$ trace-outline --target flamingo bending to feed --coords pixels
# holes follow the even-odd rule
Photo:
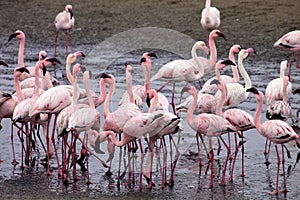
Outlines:
[[[297,61],[296,67],[299,68],[300,68],[299,63],[300,45],[300,30],[296,30],[294,31],[288,32],[275,42],[274,47],[277,47],[284,48],[290,51],[292,54],[289,61],[289,68],[288,77],[290,78],[291,69],[292,65],[292,61],[295,56],[296,58],[296,63]]]
[[[68,34],[70,30],[74,27],[75,20],[72,9],[72,5],[66,5],[64,11],[59,13],[55,18],[54,24],[56,28],[56,34],[54,48],[54,57],[56,57],[56,52],[57,40],[59,31],[65,31],[66,35],[66,57],[68,54]]]
[[[227,88],[227,95],[226,100],[224,106],[226,108],[235,107],[239,105],[239,104],[247,99],[249,94],[246,90],[246,89],[250,88],[252,84],[250,78],[243,65],[243,61],[249,54],[250,53],[255,53],[254,49],[250,48],[246,49],[242,49],[239,53],[238,60],[238,69],[245,81],[245,86],[244,86],[239,83],[228,83],[226,84]],[[221,94],[221,91],[217,91],[215,95],[216,98],[219,98]]]
[[[205,8],[202,10],[201,15],[201,20],[200,22],[202,27],[205,31],[207,40],[208,40],[209,32],[213,30],[218,28],[219,27],[221,22],[220,19],[220,11],[215,7],[211,7],[211,0],[206,0],[205,4]]]
[[[294,140],[297,144],[298,147],[300,147],[300,140],[299,142],[300,137],[292,128],[289,124],[283,121],[279,120],[268,120],[261,124],[260,120],[262,108],[264,97],[263,93],[259,91],[255,88],[251,88],[246,90],[248,91],[246,92],[252,92],[255,96],[258,102],[258,104],[254,117],[255,126],[258,132],[263,136],[269,139],[274,145],[277,157],[278,162],[277,163],[276,187],[274,191],[270,192],[270,194],[275,194],[277,195],[279,191],[278,188],[278,183],[280,164],[280,156],[279,154],[277,145],[281,145],[282,147],[282,165],[284,182],[283,190],[282,188],[281,192],[286,192],[288,191],[286,187],[286,177],[284,163],[284,144]]]
[[[285,70],[287,67],[287,60],[285,60],[281,62],[280,67],[280,77],[275,79],[271,80],[268,84],[265,91],[266,101],[266,105],[268,106],[272,101],[277,100],[282,100],[283,96],[283,78],[285,75]],[[286,95],[289,96],[292,92],[292,83],[290,82],[289,81],[286,90]]]

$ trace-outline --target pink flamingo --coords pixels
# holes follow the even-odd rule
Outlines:
[[[224,106],[226,108],[235,107],[237,106],[247,98],[249,94],[246,90],[246,89],[250,88],[252,84],[250,78],[243,65],[243,61],[249,54],[250,53],[255,53],[254,49],[250,48],[246,49],[242,49],[239,53],[238,60],[238,68],[241,75],[244,79],[245,83],[245,87],[239,83],[228,83],[226,84],[227,88],[227,95],[226,100]],[[216,98],[219,98],[221,94],[221,91],[218,91],[215,95]]]
[[[200,22],[202,27],[205,31],[207,40],[208,41],[209,32],[213,30],[218,28],[220,25],[220,11],[215,7],[211,7],[211,0],[206,0],[205,4],[205,8],[202,10],[201,15],[201,20]]]
[[[279,119],[285,121],[291,116],[291,107],[288,102],[287,99],[287,88],[290,83],[289,81],[289,77],[287,76],[285,76],[281,79],[283,79],[282,94],[283,94],[282,99],[283,100],[272,101],[267,107],[266,115],[267,119],[271,120],[272,119]]]
[[[198,150],[199,166],[203,166],[200,156],[200,147],[198,137],[200,137],[203,143],[202,135],[210,137],[217,137],[221,139],[225,146],[227,150],[227,155],[226,160],[224,166],[223,177],[222,175],[221,185],[225,185],[225,173],[230,152],[230,150],[228,146],[221,136],[222,134],[236,131],[236,128],[229,123],[226,119],[221,116],[215,114],[203,113],[198,115],[194,117],[192,116],[197,103],[198,97],[196,88],[192,85],[188,90],[189,94],[193,95],[194,99],[187,112],[187,121],[189,125],[192,129],[196,131],[196,135]],[[211,177],[209,187],[213,187],[213,167],[214,155],[212,150],[210,159],[211,161]],[[229,64],[233,65],[234,63],[229,60],[224,61],[220,61],[216,64],[216,68],[220,68]],[[224,102],[225,98],[220,98],[217,105],[217,114],[221,113],[222,106]],[[226,92],[221,94],[225,97]],[[226,87],[223,88],[226,89]]]
[[[55,18],[54,24],[56,28],[56,34],[54,48],[54,57],[56,57],[56,52],[57,40],[59,31],[65,31],[66,35],[66,57],[68,54],[68,34],[70,30],[74,27],[75,19],[73,15],[72,9],[72,5],[66,5],[64,11],[59,13]]]
[[[278,189],[278,183],[280,164],[280,158],[277,145],[280,144],[282,147],[282,165],[284,181],[284,185],[282,190],[280,191],[283,192],[287,192],[286,183],[285,169],[284,164],[284,144],[294,140],[296,141],[298,147],[300,146],[300,142],[299,141],[300,137],[294,131],[290,125],[283,121],[279,120],[267,120],[262,125],[260,121],[261,116],[262,106],[264,98],[264,97],[263,93],[259,91],[255,88],[250,88],[246,90],[248,91],[246,92],[252,92],[255,96],[258,102],[258,104],[254,117],[255,126],[258,132],[263,136],[269,139],[274,145],[277,157],[278,162],[277,163],[276,187],[274,191],[270,192],[270,194],[278,194],[279,190]]]
[[[198,49],[200,49],[208,53],[208,49],[203,41],[199,41],[194,44],[194,45],[191,51],[192,58],[188,60],[175,60],[168,63],[161,67],[157,73],[152,77],[150,81],[153,81],[157,79],[167,80],[167,83],[157,90],[159,91],[167,84],[173,80],[172,100],[171,104],[173,109],[175,112],[174,95],[175,87],[175,83],[178,82],[184,81],[191,82],[196,80],[200,80],[200,79],[204,74],[204,69],[203,64],[204,63],[200,62],[200,57],[197,56],[196,51]]]
[[[284,48],[290,51],[292,54],[289,61],[289,68],[288,77],[290,78],[291,69],[292,63],[293,58],[296,57],[296,61],[297,63],[296,67],[299,68],[300,68],[298,60],[299,59],[300,47],[300,30],[296,30],[294,31],[288,32],[275,42],[274,47],[277,47]]]
[[[16,92],[17,95],[12,95],[11,98],[9,98],[0,105],[0,122],[4,118],[12,118],[14,110],[17,104],[23,100],[24,98],[24,96],[22,92],[18,81],[20,76],[25,72],[25,73],[29,73],[29,71],[24,67],[18,67],[14,69],[14,84]],[[16,160],[15,155],[13,139],[13,124],[12,122],[11,131],[11,137],[12,145],[13,159],[12,163],[13,165],[17,165],[18,163]],[[0,129],[2,128],[1,123],[0,125]]]
[[[218,89],[217,85],[213,84],[210,82],[217,78],[216,77],[212,77],[206,81],[199,92],[200,93],[205,93],[214,94],[216,93]],[[227,75],[221,75],[221,76],[225,83],[230,83],[234,82],[235,83],[239,82],[240,79],[238,70],[236,65],[232,65],[231,67],[233,75],[232,77]],[[239,53],[241,49],[240,45],[234,45],[230,48],[229,55],[229,60],[233,61],[236,64],[234,55]]]
[[[285,70],[287,67],[287,60],[285,60],[281,62],[280,67],[280,77],[275,79],[271,80],[268,84],[265,91],[266,101],[266,105],[268,106],[272,101],[277,100],[281,100],[283,97],[283,78],[285,75]],[[292,92],[292,83],[290,82],[288,82],[287,89],[286,87],[287,93],[286,95],[289,96]]]

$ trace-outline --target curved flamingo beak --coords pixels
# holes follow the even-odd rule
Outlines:
[[[0,65],[4,65],[4,66],[8,67],[8,64],[1,60],[0,61]]]
[[[258,90],[256,88],[252,87],[248,89],[247,88],[246,92],[252,92],[254,94],[259,94]]]
[[[222,37],[226,42],[227,40],[227,39],[224,33],[220,32],[218,32],[216,33],[220,36],[218,37]]]
[[[16,70],[22,73],[24,72],[30,74],[29,70],[25,67],[21,67],[17,69]]]
[[[47,58],[45,61],[51,62],[53,64],[57,64],[55,63],[61,64],[61,62],[56,58]]]
[[[45,65],[43,63],[43,69],[42,67],[43,75],[44,77],[47,71],[47,69]]]
[[[157,55],[155,53],[151,52],[152,53],[148,53],[148,56],[153,57],[157,59]]]
[[[229,60],[225,60],[220,63],[227,65],[231,65],[235,66],[236,65],[233,61]]]
[[[21,33],[16,32],[18,33],[14,33],[9,36],[8,42],[14,38],[15,38]]]
[[[144,57],[142,57],[140,61],[140,64],[144,62],[146,62],[146,58]]]
[[[75,58],[80,57],[85,57],[85,54],[83,52],[79,51],[78,51],[73,54],[77,57]]]

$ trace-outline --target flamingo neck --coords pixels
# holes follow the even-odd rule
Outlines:
[[[280,78],[283,78],[285,75],[285,69],[287,68],[286,63],[285,65],[282,61],[280,68]]]
[[[39,60],[36,64],[35,69],[35,83],[33,97],[34,99],[38,98],[39,94],[39,89],[40,85],[39,78],[39,74],[40,66],[42,66],[42,64]]]
[[[71,85],[73,85],[74,81],[74,74],[72,77],[71,70],[71,65],[74,61],[73,62],[72,57],[70,54],[67,58],[66,63],[66,74],[67,78]]]
[[[84,73],[84,75],[83,79],[84,85],[86,92],[86,93],[88,100],[90,108],[94,108],[93,109],[95,108],[95,104],[93,99],[91,93],[89,86],[88,79],[89,79],[88,77],[88,73]]]
[[[189,108],[188,108],[186,117],[188,124],[192,127],[193,127],[193,123],[192,125],[193,119],[193,113],[196,107],[198,99],[198,95],[197,92],[195,92],[191,95],[193,95],[193,99],[192,103],[191,103]]]
[[[20,43],[18,55],[18,67],[22,67],[25,66],[24,63],[24,55],[25,39],[25,35],[20,39]]]
[[[283,77],[283,90],[282,88],[283,97],[282,99],[284,100],[282,101],[287,103],[287,88],[289,81],[288,77]]]
[[[221,77],[220,73],[220,69],[216,66],[215,70],[216,76],[218,80],[221,83],[219,84],[218,85],[218,86],[221,92],[221,95],[217,102],[216,109],[216,115],[222,116],[223,114],[223,106],[226,100],[227,96],[227,89],[226,84],[222,78]]]
[[[245,89],[247,89],[251,87],[252,85],[251,80],[243,65],[243,60],[245,59],[241,57],[243,56],[239,56],[238,61],[238,67],[239,71],[245,82]]]
[[[128,94],[130,99],[129,100],[130,103],[134,103],[133,91],[132,88],[132,77],[131,72],[126,72],[126,76],[127,92]]]
[[[72,101],[73,105],[73,109],[75,110],[77,108],[79,95],[79,87],[77,81],[77,76],[74,80],[73,85],[72,83],[73,87],[73,103]]]
[[[108,94],[107,94],[105,99],[103,108],[104,118],[106,118],[110,113],[109,108],[109,104],[112,96],[115,90],[115,85],[114,83],[110,83],[109,86],[110,89],[109,90]]]
[[[149,61],[145,63],[142,63],[142,68],[144,73],[145,81],[145,88],[146,94],[150,89],[150,77],[152,66],[151,60],[149,58]],[[147,59],[148,61],[148,58]]]
[[[24,98],[21,88],[18,81],[18,77],[14,76],[14,85],[16,93],[18,97],[18,102],[21,102]]]
[[[152,98],[150,106],[148,112],[151,113],[155,111],[157,107],[158,103],[158,96],[156,91],[155,90],[154,94],[153,98]]]
[[[213,37],[209,37],[209,43],[210,51],[210,55],[209,62],[210,62],[208,66],[205,66],[209,68],[209,71],[211,71],[215,65],[217,60],[217,51],[214,38]]]
[[[259,91],[259,96],[257,98],[258,103],[256,111],[254,115],[254,124],[256,128],[258,131],[259,132],[261,133],[261,124],[260,119],[261,121],[261,115],[263,100],[264,97],[262,93],[260,92]]]
[[[204,72],[203,63],[201,63],[201,62],[197,55],[197,52],[196,52],[198,48],[197,49],[196,45],[194,45],[191,51],[191,55],[194,61],[196,62],[197,70],[200,70],[200,73],[199,71],[196,75],[195,73],[195,78],[196,80],[201,78],[203,76]]]
[[[96,107],[102,104],[105,100],[106,96],[106,92],[105,81],[104,79],[100,79],[99,83],[100,91],[100,95],[97,99],[95,103]]]
[[[233,81],[235,82],[239,82],[240,78],[239,73],[237,67],[237,66],[232,65],[231,67],[233,75]],[[236,63],[235,57],[234,55],[234,51],[230,51],[229,54],[229,58],[232,62]]]
[[[47,90],[48,89],[49,89],[53,87],[53,84],[51,80],[50,73],[46,73],[44,77],[43,76],[42,81],[46,83]]]
[[[205,7],[207,9],[209,9],[211,6],[211,0],[206,0]]]

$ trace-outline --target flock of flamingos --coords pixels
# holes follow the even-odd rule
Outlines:
[[[288,49],[292,54],[290,61],[282,61],[280,76],[269,83],[264,94],[251,86],[251,81],[243,65],[243,61],[249,54],[256,53],[253,48],[243,49],[238,45],[233,45],[230,51],[228,60],[217,60],[217,50],[214,39],[221,38],[226,39],[225,35],[217,29],[220,24],[220,13],[218,9],[210,6],[211,2],[207,0],[205,7],[202,12],[201,24],[207,34],[208,45],[202,41],[197,41],[192,48],[191,53],[192,58],[188,60],[174,60],[164,65],[151,78],[151,58],[156,57],[155,53],[146,52],[142,56],[140,62],[144,75],[145,85],[132,85],[132,66],[126,62],[126,80],[127,88],[115,112],[108,109],[115,90],[115,80],[113,75],[104,73],[99,75],[100,95],[89,89],[88,81],[91,75],[79,63],[75,63],[77,58],[86,56],[82,52],[68,53],[68,31],[74,27],[74,18],[71,5],[67,5],[64,11],[58,14],[55,19],[55,25],[57,29],[54,57],[49,59],[44,51],[40,51],[39,58],[34,67],[24,67],[24,56],[25,34],[21,31],[17,31],[9,36],[9,41],[16,39],[20,40],[20,45],[18,57],[18,66],[14,71],[14,79],[15,93],[0,92],[0,119],[10,118],[12,125],[11,131],[13,158],[13,166],[18,164],[15,154],[13,139],[16,133],[22,143],[22,167],[30,166],[31,159],[31,151],[35,151],[36,142],[41,142],[44,148],[46,157],[42,160],[49,175],[53,173],[50,166],[50,157],[55,157],[58,166],[57,173],[67,185],[71,177],[77,181],[76,166],[88,171],[88,154],[94,155],[107,170],[106,174],[111,174],[111,164],[114,157],[115,146],[120,147],[120,154],[127,155],[127,161],[122,168],[121,155],[119,160],[118,183],[127,175],[128,182],[135,183],[135,169],[139,170],[138,184],[135,189],[142,190],[144,177],[147,182],[147,189],[155,185],[152,179],[154,157],[160,165],[161,183],[158,187],[172,186],[174,182],[174,173],[179,155],[178,144],[173,138],[173,134],[180,134],[183,128],[178,112],[186,112],[186,119],[189,125],[195,132],[198,151],[199,167],[209,164],[211,168],[209,187],[213,187],[214,177],[213,169],[214,165],[214,143],[204,141],[204,137],[210,138],[215,137],[219,140],[219,150],[223,146],[227,152],[223,167],[220,185],[226,185],[227,181],[233,181],[234,165],[240,147],[242,154],[242,172],[239,176],[244,176],[244,140],[243,132],[249,129],[256,128],[259,133],[266,138],[265,156],[267,161],[271,143],[273,143],[278,160],[278,164],[275,190],[269,193],[287,192],[285,169],[282,162],[283,178],[283,188],[278,190],[280,160],[284,160],[285,151],[289,154],[285,144],[294,140],[296,146],[300,149],[300,137],[286,121],[291,117],[291,108],[287,100],[292,91],[292,84],[289,79],[292,62],[296,57],[298,67],[298,56],[300,52],[300,31],[292,31],[281,37],[273,46]],[[64,31],[66,35],[66,75],[70,85],[53,86],[54,77],[46,70],[49,65],[61,63],[56,57],[56,39],[59,31]],[[175,82],[189,82],[199,81],[201,87],[200,92],[193,86],[187,86],[182,89],[182,94],[187,92],[190,96],[175,106]],[[160,79],[173,84],[171,104],[162,92],[164,85],[157,90],[150,88],[150,82]],[[247,99],[249,93],[257,98],[257,109],[254,116],[238,108],[239,104]],[[234,136],[235,149],[232,157],[230,143],[223,137],[231,134]],[[233,76],[221,75],[221,70],[230,64]],[[265,102],[267,106],[266,116],[268,120],[261,123],[262,106]],[[216,75],[201,85],[200,81],[207,75],[214,70]],[[38,130],[39,126],[43,127],[46,145],[44,145]],[[196,53],[197,49],[202,50],[209,57],[199,57]],[[99,145],[107,140],[107,151],[102,150]],[[107,162],[100,158],[98,154],[109,154]],[[137,152],[140,156],[139,166],[134,166]],[[61,150],[56,147],[57,139],[62,141]],[[100,123],[100,115],[104,115],[104,121],[102,127]],[[79,87],[78,80],[83,80],[84,88]],[[232,160],[231,170],[227,169],[229,160]],[[239,73],[244,80],[244,85],[239,82],[240,78]],[[103,111],[96,110],[103,103]],[[201,154],[201,150],[205,151],[206,159]],[[289,66],[289,72],[286,76],[285,71]],[[239,56],[236,64],[235,54]],[[228,180],[226,171],[230,171]],[[7,65],[3,60],[0,65]],[[82,145],[78,152],[78,144]],[[88,175],[87,183],[91,183]],[[81,75],[83,71],[83,78],[79,79]],[[170,103],[173,110],[169,110]]]

